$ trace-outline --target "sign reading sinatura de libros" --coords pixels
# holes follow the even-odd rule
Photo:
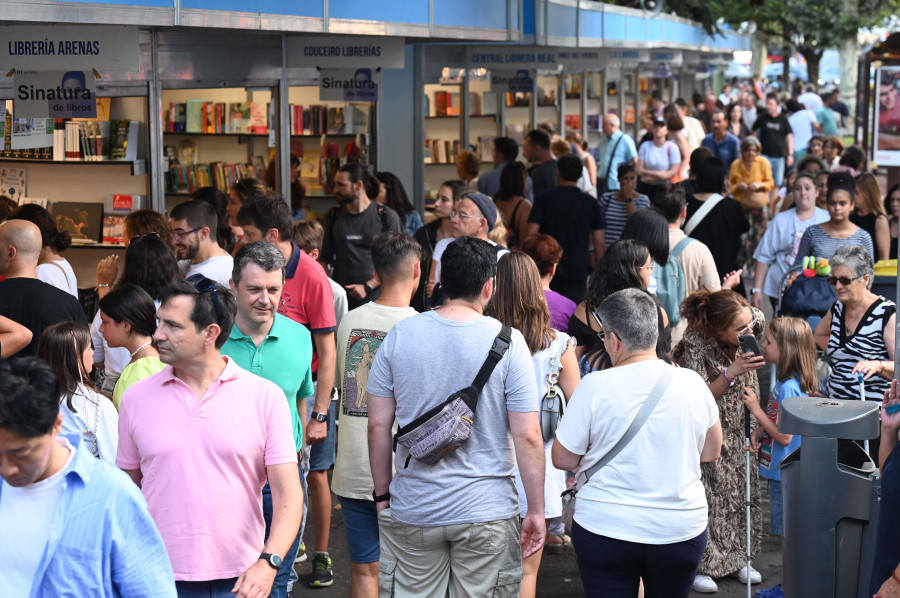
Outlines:
[[[134,71],[139,70],[139,51],[138,28],[134,26],[96,26],[82,25],[78,26],[60,25],[26,26],[0,26],[0,70],[5,71],[12,68],[24,70],[56,70],[60,69]]]
[[[292,36],[287,38],[286,46],[287,52],[287,66],[291,68],[315,67],[328,68],[404,68],[405,59],[404,40],[400,38],[371,36]]]
[[[598,68],[604,67],[607,62],[607,53],[605,49],[560,48],[536,46],[468,46],[467,51],[467,59],[469,68],[480,68],[504,70],[516,70],[524,68],[553,69],[562,66],[578,66]]]

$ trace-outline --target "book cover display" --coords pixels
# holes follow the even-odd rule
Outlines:
[[[101,240],[103,214],[104,204],[97,202],[53,202],[51,211],[59,231],[68,231],[72,238],[73,244],[85,244],[96,243]]]

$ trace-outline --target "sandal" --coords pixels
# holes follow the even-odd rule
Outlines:
[[[561,535],[552,535],[548,536],[548,540],[545,544],[544,551],[549,554],[561,554],[565,551],[566,547],[571,546],[571,538],[567,535],[563,534]],[[560,542],[550,542],[550,538],[559,538]]]
[[[783,598],[784,596],[782,589],[781,584],[779,584],[770,589],[764,590],[759,590],[754,594],[755,598]]]

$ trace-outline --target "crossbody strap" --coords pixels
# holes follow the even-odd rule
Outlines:
[[[484,386],[492,374],[497,364],[501,360],[511,343],[511,328],[505,324],[502,324],[500,332],[494,340],[489,353],[469,389],[473,390],[474,403],[468,406],[475,412],[478,400]]]
[[[612,151],[609,154],[606,161],[606,171],[605,176],[600,179],[606,184],[608,183],[608,179],[611,173],[611,163],[614,158],[615,152],[619,143],[625,135],[623,132],[613,145]]]
[[[682,231],[689,237],[691,233],[711,211],[724,197],[720,194],[712,194],[694,214],[684,226]]]
[[[665,389],[670,382],[674,374],[674,367],[666,366],[646,400],[625,433],[611,450],[603,456],[600,461],[578,476],[579,480],[576,489],[580,489],[598,471],[614,459],[629,443],[635,437],[658,403]]]

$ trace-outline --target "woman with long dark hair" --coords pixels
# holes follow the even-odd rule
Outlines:
[[[374,174],[379,183],[379,194],[373,199],[378,203],[386,206],[397,212],[401,222],[404,223],[406,231],[409,235],[413,235],[424,223],[421,216],[411,203],[400,179],[393,173],[382,171]]]
[[[531,211],[531,203],[525,198],[527,179],[527,170],[522,162],[513,161],[506,164],[501,172],[500,181],[500,189],[493,198],[508,234],[503,244],[512,249],[520,246],[526,236],[528,225],[528,217]]]

